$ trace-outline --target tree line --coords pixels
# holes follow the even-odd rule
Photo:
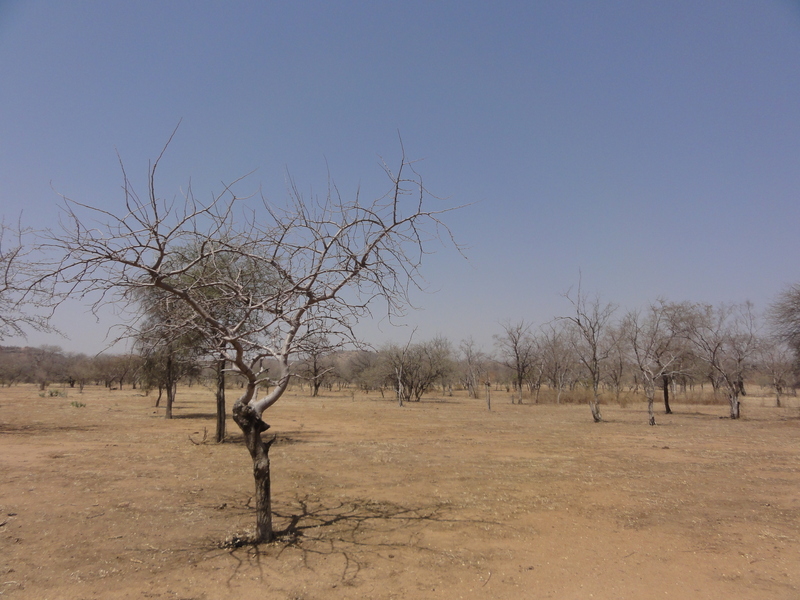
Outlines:
[[[306,387],[312,397],[324,390],[347,389],[374,392],[402,403],[417,402],[433,389],[442,394],[465,389],[471,398],[485,398],[485,384],[510,391],[512,403],[545,401],[558,403],[576,389],[588,392],[592,417],[601,421],[600,394],[619,398],[623,392],[641,393],[647,401],[649,424],[655,424],[656,395],[661,396],[665,413],[671,413],[670,399],[679,391],[707,387],[728,401],[731,418],[739,418],[746,381],[770,387],[778,407],[785,393],[793,393],[798,379],[798,339],[794,329],[786,325],[786,315],[795,315],[788,303],[798,292],[786,292],[765,315],[758,315],[750,303],[716,305],[658,300],[641,309],[624,311],[578,292],[567,296],[573,311],[537,327],[527,320],[500,322],[491,352],[480,349],[471,337],[456,344],[442,336],[415,342],[413,333],[406,343],[389,343],[378,349],[344,349],[324,336],[309,338],[290,364],[295,386]],[[134,354],[90,356],[64,353],[59,347],[23,348],[0,348],[0,384],[35,383],[43,390],[53,382],[80,389],[87,383],[158,391],[157,401],[178,383],[216,385],[219,369],[227,371],[227,365],[218,365],[220,356],[190,336],[167,344],[147,333],[139,336]],[[240,388],[245,380],[229,376],[227,387]],[[260,367],[268,371],[277,365],[266,360]]]
[[[94,206],[63,196],[58,227],[41,231],[0,224],[0,338],[50,326],[48,318],[68,297],[85,300],[93,310],[109,304],[134,316],[120,336],[135,341],[137,368],[112,376],[111,366],[100,379],[107,385],[157,385],[165,394],[169,416],[178,380],[191,378],[197,364],[216,373],[218,423],[224,424],[226,376],[241,386],[231,411],[252,460],[255,487],[256,543],[274,539],[271,516],[269,450],[276,437],[262,435],[271,428],[262,418],[294,381],[308,382],[313,394],[332,382],[395,393],[400,404],[417,401],[437,383],[445,389],[460,383],[474,396],[505,380],[521,403],[524,388],[538,396],[544,384],[553,388],[558,402],[564,391],[578,385],[588,390],[592,419],[601,421],[601,392],[633,383],[648,394],[650,424],[656,386],[666,393],[673,383],[707,382],[728,394],[732,418],[738,418],[745,379],[770,354],[777,364],[797,347],[796,303],[784,315],[775,304],[775,322],[786,326],[774,337],[763,337],[751,305],[713,306],[659,301],[640,311],[619,315],[616,307],[578,292],[565,294],[572,310],[537,329],[525,321],[503,323],[489,354],[467,338],[456,348],[445,338],[390,344],[376,351],[365,351],[353,328],[378,308],[392,320],[406,316],[411,290],[424,287],[420,269],[432,242],[451,242],[459,250],[443,218],[451,210],[427,191],[413,161],[407,159],[401,143],[396,167],[381,163],[388,180],[386,193],[365,200],[360,191],[347,199],[330,179],[324,196],[305,197],[290,180],[288,200],[276,203],[260,195],[237,194],[238,179],[201,202],[189,185],[180,196],[163,198],[156,190],[157,170],[167,147],[149,167],[143,195],[138,193],[122,165],[122,203]],[[89,361],[27,351],[3,353],[4,360],[38,360],[35,381],[45,388],[59,363],[66,368],[60,376],[70,385],[91,379]],[[790,377],[774,367],[778,400]]]

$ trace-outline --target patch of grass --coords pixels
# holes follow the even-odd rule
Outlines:
[[[86,406],[86,404],[82,402],[76,401],[72,401],[70,404],[70,406],[77,408],[87,407]]]

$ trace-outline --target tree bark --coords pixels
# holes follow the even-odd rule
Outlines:
[[[602,418],[599,407],[599,401],[595,398],[590,401],[590,407],[592,414],[593,419],[595,423],[601,422]]]
[[[165,419],[172,419],[173,414],[172,413],[175,391],[174,373],[173,366],[172,353],[171,348],[168,351],[166,366],[166,402]]]
[[[226,361],[223,357],[217,361],[217,382],[216,405],[216,443],[224,443],[226,434],[226,418],[225,395],[225,374],[224,370]]]
[[[662,376],[663,394],[665,409],[665,414],[672,414],[669,402],[669,395],[670,377],[665,374]]]
[[[596,424],[602,421],[602,418],[599,406],[600,402],[599,397],[599,383],[598,378],[595,378],[593,385],[593,396],[589,403],[592,414],[593,419]]]
[[[233,408],[233,418],[244,434],[244,441],[253,461],[253,471],[255,486],[256,529],[253,542],[258,543],[271,542],[274,538],[271,510],[270,465],[269,454],[270,445],[275,441],[274,437],[264,443],[260,435],[269,428],[252,407],[237,400]]]
[[[730,393],[729,397],[730,407],[730,419],[740,419],[740,405],[738,393],[735,391]]]

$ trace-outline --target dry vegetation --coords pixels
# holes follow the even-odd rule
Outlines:
[[[276,528],[287,531],[278,543],[253,547],[236,543],[252,521],[251,462],[241,443],[201,444],[204,429],[213,430],[213,392],[199,388],[180,390],[173,421],[166,421],[138,391],[96,389],[42,398],[32,385],[0,389],[0,597],[18,599],[169,598],[213,600],[249,596],[272,599],[407,598],[677,598],[797,599],[800,595],[800,409],[795,397],[778,410],[772,398],[744,398],[742,420],[730,421],[725,406],[673,403],[674,415],[658,415],[659,426],[648,427],[643,402],[603,405],[604,423],[594,424],[585,404],[511,406],[506,393],[494,393],[491,414],[483,402],[462,397],[432,398],[401,408],[379,397],[348,393],[309,398],[292,391],[265,415],[279,437],[272,453]]]

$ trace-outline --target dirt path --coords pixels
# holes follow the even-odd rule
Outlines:
[[[593,425],[587,406],[514,406],[497,397],[489,414],[481,402],[461,398],[433,399],[401,409],[386,401],[361,395],[312,399],[290,394],[266,415],[279,439],[272,452],[277,529],[296,521],[299,535],[268,546],[221,549],[220,542],[252,526],[250,458],[240,444],[197,444],[206,428],[213,433],[213,393],[197,388],[181,391],[174,421],[165,421],[138,392],[97,390],[42,399],[32,386],[0,389],[0,597],[18,599],[168,598],[213,600],[245,597],[316,600],[355,598],[617,599],[621,598],[796,599],[800,597],[800,409],[772,409],[748,398],[740,422],[723,419],[725,406],[680,406],[672,416],[659,415],[659,427],[647,427],[644,407],[603,407],[608,422]]]

